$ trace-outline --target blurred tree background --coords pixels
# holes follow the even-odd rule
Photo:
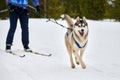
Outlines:
[[[114,19],[118,21],[120,21],[120,0],[93,0],[95,1],[91,0],[38,0],[40,1],[40,5],[41,11],[40,16],[34,14],[36,13],[32,12],[34,11],[30,12],[30,17],[41,18],[51,17],[56,19],[60,18],[60,15],[63,14],[69,14],[71,17],[76,18],[78,16],[86,16],[87,19],[97,20],[106,19],[106,18],[109,19]],[[7,8],[5,0],[0,0],[0,10],[3,10]],[[8,13],[9,12],[4,12],[6,13],[0,13],[0,18],[4,18],[3,19],[9,16]],[[33,5],[31,1],[32,0],[29,0],[29,3],[32,7]]]
[[[0,0],[0,10],[3,10],[7,8],[5,0],[4,1]],[[0,18],[4,19],[4,18],[8,17],[8,12],[4,12],[6,13],[0,13]]]

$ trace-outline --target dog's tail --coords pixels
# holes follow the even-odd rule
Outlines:
[[[61,17],[64,21],[64,18],[68,24],[69,27],[73,27],[73,23],[74,24],[70,16],[66,14],[62,14],[64,15],[61,15]]]

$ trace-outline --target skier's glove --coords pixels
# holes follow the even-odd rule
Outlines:
[[[9,12],[13,12],[15,7],[14,5],[10,4],[8,4],[8,8]]]
[[[37,9],[35,11],[38,16],[40,15],[40,6],[39,5],[35,7]]]

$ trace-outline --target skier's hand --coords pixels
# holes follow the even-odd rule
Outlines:
[[[8,8],[9,12],[13,12],[15,7],[14,5],[10,4],[8,4]]]
[[[40,6],[36,6],[37,13],[38,12],[40,12]]]
[[[35,8],[37,9],[35,11],[38,16],[40,15],[40,6],[36,6]]]

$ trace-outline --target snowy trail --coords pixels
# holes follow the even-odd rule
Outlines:
[[[21,68],[17,65],[19,64],[16,64],[16,58],[19,63],[19,59],[17,57],[13,56],[10,54],[8,55],[7,53],[1,52],[4,54],[1,54],[2,56],[0,56],[1,61],[0,62],[1,63],[2,63],[0,67],[0,71],[4,71],[1,73],[1,77],[3,77],[0,79],[5,80],[6,80],[6,75],[8,79],[11,80],[16,80],[18,79],[23,80],[27,80],[25,79],[30,80],[32,80],[30,76]],[[13,58],[10,60],[6,57],[11,57]],[[3,55],[4,56],[7,56],[5,57],[4,58],[3,60]]]
[[[120,43],[119,44],[120,38],[119,36],[120,32],[120,23],[116,22],[96,21],[88,20],[89,29],[89,39],[88,46],[85,52],[84,57],[85,62],[87,66],[87,67],[84,71],[80,66],[76,66],[75,70],[70,68],[70,63],[69,58],[64,42],[64,35],[66,31],[66,29],[64,29],[57,25],[51,22],[46,23],[46,19],[30,19],[29,27],[30,31],[30,48],[36,51],[40,51],[44,53],[52,53],[52,57],[45,57],[32,54],[27,54],[23,52],[18,52],[18,54],[26,54],[26,58],[19,58],[10,54],[8,54],[2,51],[0,51],[0,80],[51,80],[100,80],[120,80],[120,75],[119,77],[120,71],[120,51],[119,47]],[[1,21],[0,19],[0,49],[4,50],[5,46],[5,41],[9,25],[9,20],[5,20]],[[18,22],[18,25],[14,39],[14,43],[12,49],[14,50],[18,49],[23,50],[23,48],[21,42],[21,30]],[[58,22],[66,26],[67,26],[66,22],[64,21],[59,20]]]

